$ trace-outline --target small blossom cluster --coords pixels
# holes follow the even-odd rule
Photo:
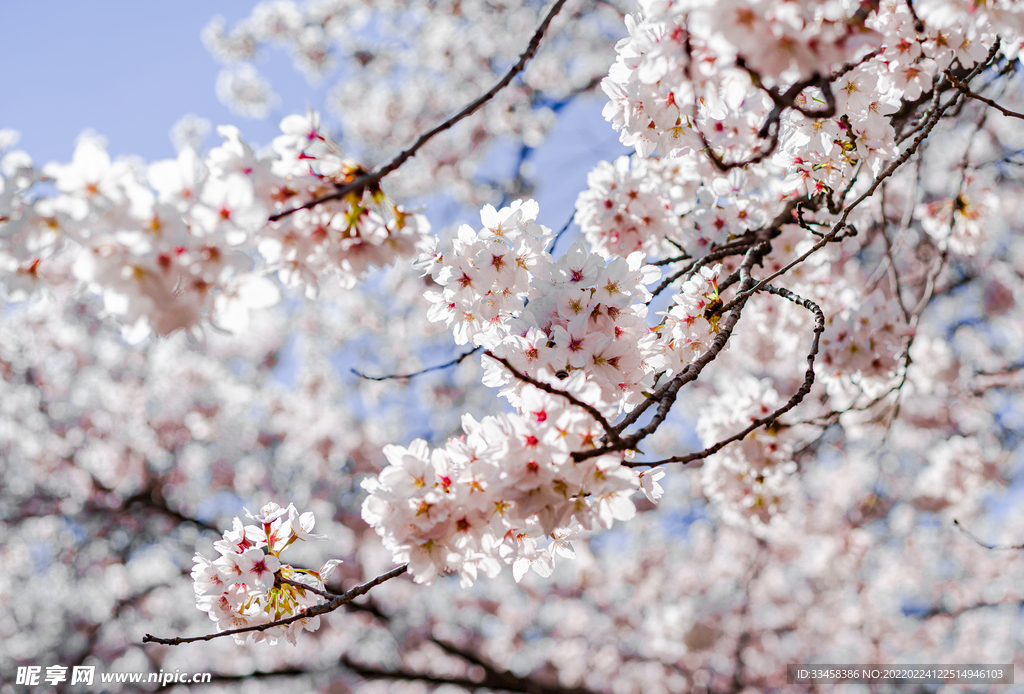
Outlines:
[[[695,195],[700,179],[695,173],[689,176],[684,170],[667,171],[667,160],[622,156],[613,163],[601,162],[588,174],[587,187],[577,198],[575,220],[594,252],[608,258],[614,255],[625,257],[636,251],[643,251],[650,259],[676,249],[671,243],[682,244],[679,226],[680,208]],[[680,163],[697,162],[695,158]]]
[[[765,167],[753,165],[723,175],[699,152],[691,151],[675,157],[621,157],[613,163],[601,162],[588,176],[588,188],[577,198],[575,219],[594,251],[605,257],[626,256],[635,251],[644,251],[650,257],[682,252],[696,257],[704,254],[714,245],[723,243],[750,230],[761,228],[777,204],[778,195]]]
[[[993,14],[957,8],[957,3],[915,7],[923,23],[920,29],[907,3],[890,1],[882,3],[865,23],[880,36],[875,52],[828,85],[836,106],[833,117],[820,119],[809,118],[795,111],[785,113],[780,149],[774,157],[775,163],[784,168],[790,180],[788,187],[812,194],[841,190],[852,177],[854,163],[865,162],[876,175],[885,162],[897,154],[896,135],[889,117],[900,110],[901,102],[913,102],[932,89],[936,79],[955,61],[967,69],[984,60],[996,36],[995,25],[1007,26],[1004,21],[993,22]],[[799,97],[798,103],[805,107],[825,103],[824,94],[812,87]]]
[[[995,466],[982,449],[977,439],[955,436],[937,444],[926,456],[928,464],[916,479],[911,502],[915,508],[934,513],[952,506],[977,503],[976,491],[989,479],[998,478]]]
[[[826,329],[821,338],[821,353],[817,362],[819,369],[826,378],[845,377],[864,383],[865,379],[876,382],[886,382],[896,373],[906,340],[915,331],[907,323],[896,299],[886,299],[879,291],[862,298],[851,286],[844,289],[840,284],[836,288],[838,295],[836,304],[847,304],[842,309],[828,315],[826,319]]]
[[[222,62],[229,63],[251,60],[257,57],[258,49],[261,43],[289,44],[295,64],[311,79],[322,77],[334,67],[334,59],[329,50],[331,40],[324,27],[309,23],[303,13],[294,3],[286,1],[276,1],[257,4],[251,15],[229,30],[223,17],[215,17],[203,31],[202,38],[208,50]]]
[[[461,226],[449,252],[442,254],[436,244],[433,252],[422,259],[422,264],[430,271],[435,282],[444,288],[441,292],[428,291],[425,296],[433,305],[428,314],[429,319],[436,322],[444,321],[453,331],[456,343],[494,344],[495,340],[485,335],[523,311],[531,292],[532,271],[543,261],[544,249],[551,236],[551,229],[535,223],[539,207],[535,201],[516,201],[509,207],[498,211],[488,204],[481,210],[481,218],[484,228],[477,232],[467,225]]]
[[[720,330],[718,311],[723,304],[719,295],[718,280],[723,266],[717,264],[714,268],[702,267],[687,280],[673,298],[674,304],[670,310],[664,313],[664,322],[660,328],[658,346],[660,353],[658,360],[651,360],[660,368],[672,373],[678,373],[707,350]]]
[[[287,285],[304,285],[309,293],[315,292],[321,277],[335,275],[348,288],[364,275],[369,264],[384,265],[415,254],[429,227],[424,217],[392,206],[377,186],[268,222],[268,215],[324,197],[366,172],[339,157],[320,132],[317,114],[285,117],[270,154],[258,157],[234,127],[218,128],[225,141],[203,159],[187,146],[175,160],[159,161],[144,167],[130,160],[112,161],[98,137],[81,137],[71,164],[50,164],[36,172],[27,156],[6,154],[0,210],[0,280],[12,296],[31,295],[44,286],[84,287],[103,297],[104,309],[124,326],[129,339],[193,328],[206,319],[229,330],[244,327],[250,309],[276,304],[280,291],[263,275],[275,271]],[[59,193],[56,197],[32,199],[30,187],[41,180],[51,180]]]
[[[642,400],[642,393],[652,382],[653,369],[644,359],[653,353],[655,337],[644,320],[650,295],[645,286],[660,276],[656,267],[643,265],[643,252],[631,253],[628,258],[614,257],[610,262],[576,244],[557,261],[543,251],[551,230],[533,223],[539,208],[533,200],[496,211],[488,205],[480,214],[485,228],[477,231],[463,225],[451,252],[433,255],[432,277],[444,290],[425,294],[433,304],[428,317],[434,321],[445,321],[453,330],[459,345],[470,341],[509,361],[516,370],[535,378],[544,370],[563,378],[579,370],[600,387],[602,401],[627,410]],[[504,388],[500,392],[518,407],[523,384],[498,361],[484,357],[485,385]]]
[[[221,631],[257,626],[298,615],[319,602],[315,591],[322,591],[340,560],[330,560],[318,571],[295,568],[280,561],[281,552],[297,540],[323,540],[325,536],[311,533],[316,521],[310,512],[299,514],[293,503],[284,508],[269,502],[258,514],[246,513],[258,525],[246,525],[236,516],[232,528],[214,545],[220,556],[212,561],[197,553],[192,574],[198,609],[207,613]],[[244,643],[251,634],[256,642],[265,640],[273,644],[283,637],[293,644],[301,630],[315,631],[319,626],[319,615],[262,630],[232,635],[236,642]]]
[[[705,496],[719,505],[725,518],[735,524],[748,527],[757,532],[764,530],[785,508],[791,493],[796,465],[792,458],[794,445],[799,439],[792,428],[774,423],[766,428],[759,428],[706,460],[701,473],[701,481]],[[769,380],[759,380],[749,376],[731,380],[722,394],[712,398],[702,411],[696,428],[704,446],[710,446],[742,430],[755,421],[767,416],[781,405],[779,396]]]
[[[362,516],[381,536],[397,562],[407,562],[416,582],[429,583],[440,573],[457,572],[464,587],[472,584],[480,572],[494,578],[505,564],[511,564],[517,582],[531,566],[541,576],[551,575],[555,555],[573,556],[569,541],[583,529],[611,526],[615,520],[628,521],[636,512],[630,496],[641,488],[653,502],[661,496],[660,469],[638,473],[621,464],[622,454],[602,455],[576,461],[572,454],[597,448],[603,433],[597,421],[582,408],[567,405],[566,399],[528,384],[521,393],[522,413],[484,417],[479,423],[468,414],[463,417],[464,435],[432,450],[419,438],[407,447],[390,445],[383,448],[389,464],[377,477],[364,480],[363,487],[369,494],[362,507]],[[579,371],[562,381],[548,374],[544,381],[596,406],[600,406],[601,390]]]
[[[641,14],[625,19],[630,35],[616,46],[618,57],[602,87],[611,100],[605,109],[605,116],[620,133],[622,144],[636,147],[639,155],[648,156],[656,149],[669,156],[702,149],[705,136],[725,140],[747,137],[757,132],[771,105],[763,91],[749,89],[751,82],[742,65],[755,65],[763,82],[777,85],[796,81],[815,73],[828,74],[833,67],[854,59],[865,47],[877,43],[878,35],[864,27],[864,18],[858,16],[856,3],[781,2],[652,2],[641,2]],[[705,102],[708,108],[698,109],[699,102]]]
[[[991,187],[970,174],[966,174],[958,192],[953,198],[944,198],[920,205],[918,211],[923,229],[943,247],[954,253],[965,256],[973,256],[977,253],[986,236],[986,227],[995,221],[992,213],[999,208],[999,202]]]

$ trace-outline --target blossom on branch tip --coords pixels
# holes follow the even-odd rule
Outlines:
[[[208,613],[220,631],[256,626],[296,615],[320,602],[320,596],[340,560],[329,560],[317,571],[296,568],[281,562],[280,553],[296,540],[325,539],[310,532],[316,522],[312,513],[299,513],[293,504],[283,507],[271,502],[261,508],[259,514],[245,513],[260,525],[244,525],[238,517],[234,518],[232,527],[215,546],[221,556],[212,562],[199,554],[195,555],[192,576],[198,609]],[[234,639],[241,644],[251,635],[258,641],[266,640],[274,644],[282,637],[294,644],[299,630],[314,631],[319,625],[319,616],[315,616],[260,631],[235,634]]]

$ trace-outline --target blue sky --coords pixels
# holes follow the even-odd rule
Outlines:
[[[84,2],[29,3],[9,1],[0,4],[0,23],[5,29],[0,46],[0,64],[8,96],[0,101],[0,128],[13,128],[23,133],[19,147],[29,152],[39,164],[54,160],[69,161],[77,136],[89,127],[107,138],[112,155],[137,154],[148,160],[174,156],[175,150],[168,134],[172,125],[188,112],[208,119],[214,126],[228,122],[239,126],[248,140],[268,142],[282,113],[302,111],[320,96],[288,64],[288,59],[279,51],[271,52],[260,66],[282,98],[282,111],[264,121],[249,120],[230,113],[216,98],[215,81],[221,66],[203,47],[199,33],[214,15],[223,15],[232,23],[247,15],[255,2],[213,2],[198,0],[178,0],[174,3]]]

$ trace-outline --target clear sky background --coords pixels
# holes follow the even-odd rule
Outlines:
[[[23,133],[18,147],[27,150],[39,165],[53,160],[69,161],[78,135],[88,127],[107,138],[112,156],[134,154],[151,161],[176,155],[169,134],[172,125],[189,112],[205,118],[213,124],[236,123],[249,141],[269,142],[282,115],[315,106],[327,88],[312,89],[290,66],[287,58],[281,51],[270,51],[259,66],[281,96],[281,110],[263,122],[234,115],[215,97],[215,82],[221,66],[206,50],[199,36],[204,26],[218,13],[232,23],[247,15],[256,2],[187,0],[164,2],[93,1],[27,2],[0,0],[0,72],[3,76],[5,96],[0,101],[0,128],[12,128]]]

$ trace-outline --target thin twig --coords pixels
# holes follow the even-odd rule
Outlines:
[[[740,242],[733,242],[712,250],[707,254],[694,260],[676,272],[666,277],[652,292],[652,296],[657,296],[674,282],[683,277],[688,278],[701,267],[713,262],[748,250],[754,241],[746,239]],[[662,263],[654,263],[657,265]]]
[[[1007,605],[1017,605],[1018,607],[1022,604],[1022,600],[1014,599],[1005,601],[991,602],[982,602],[976,603],[951,610],[940,607],[937,605],[924,613],[911,615],[912,616],[923,619],[929,619],[938,616],[947,616],[954,618],[959,616],[967,612],[982,609]]]
[[[558,242],[571,225],[575,217],[575,210],[555,236],[548,251],[549,254],[553,255],[556,246]]]
[[[332,599],[339,596],[337,594],[314,587],[304,583],[283,577],[279,573],[275,575],[275,584],[281,584],[293,586],[305,590],[307,590],[315,594],[328,599]]]
[[[607,420],[602,413],[593,406],[579,399],[570,393],[556,388],[519,371],[507,360],[494,354],[489,350],[483,354],[501,363],[506,368],[518,379],[548,393],[566,398],[571,403],[587,411],[602,427],[606,435],[611,440],[617,440],[618,436],[613,427]]]
[[[410,147],[399,154],[387,164],[376,171],[359,177],[332,193],[270,216],[268,221],[277,221],[299,210],[312,208],[327,201],[341,199],[351,193],[364,190],[377,184],[387,175],[397,169],[413,156],[429,141],[435,136],[447,130],[482,107],[510,83],[525,67],[538,50],[541,40],[549,25],[567,0],[557,0],[554,4],[532,37],[527,48],[502,79],[497,82],[492,88],[451,117],[431,130],[421,135]]]
[[[983,548],[991,550],[1024,550],[1024,544],[1012,545],[995,545],[982,542],[980,539],[968,530],[955,518],[953,522],[955,526],[977,544]]]
[[[1007,375],[1024,369],[1024,363],[1015,363],[1007,366],[1001,369],[993,371],[976,370],[974,376],[994,376]]]
[[[467,358],[478,351],[480,348],[479,346],[446,363],[425,368],[419,371],[407,374],[392,374],[376,377],[367,375],[355,369],[349,369],[352,373],[364,379],[376,381],[382,381],[392,379],[405,379],[414,377],[432,371],[448,368],[459,364]]]
[[[1024,114],[1019,113],[1005,108],[994,101],[971,91],[967,85],[954,77],[947,70],[944,74],[949,81],[960,91],[967,96],[993,107],[1006,116],[1024,120]]]
[[[408,564],[403,564],[326,602],[308,608],[304,611],[290,617],[262,624],[222,631],[217,633],[194,637],[159,638],[146,633],[141,643],[156,643],[164,645],[176,645],[201,641],[209,641],[221,637],[253,632],[261,632],[279,626],[285,626],[294,622],[329,613],[334,611],[358,597],[366,593],[374,587],[386,581],[401,575],[408,570]]]

